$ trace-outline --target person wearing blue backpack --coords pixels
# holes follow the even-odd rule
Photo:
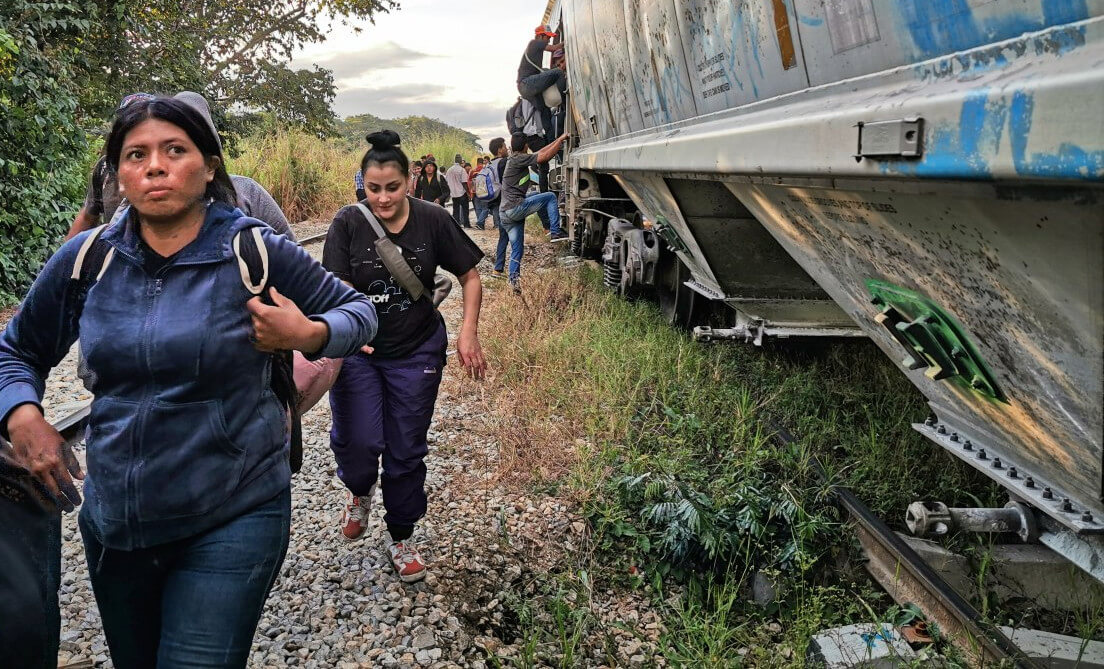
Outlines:
[[[478,171],[472,176],[472,185],[473,199],[477,204],[477,215],[476,228],[485,229],[485,222],[488,216],[492,217],[496,228],[500,227],[500,218],[499,205],[501,193],[501,178],[504,167],[504,157],[496,154],[495,158],[485,160]],[[491,152],[495,153],[497,146],[496,142],[504,145],[502,138],[497,138],[490,143]]]

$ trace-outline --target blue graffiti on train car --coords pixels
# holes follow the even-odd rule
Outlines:
[[[736,31],[734,35],[735,39],[742,39],[747,38],[746,42],[751,42],[752,56],[758,65],[759,58],[757,45],[748,37],[748,32],[746,28],[745,16],[745,12],[736,12]],[[748,80],[752,87],[753,100],[760,99],[756,78],[749,67],[747,68]],[[759,64],[760,75],[762,75],[762,68]]]
[[[1011,62],[1025,56],[1051,54],[1060,56],[1086,45],[1086,34],[1084,25],[1066,25],[1044,31],[1016,40],[985,46],[919,63],[913,67],[919,81],[960,77],[975,77],[980,73],[1005,67]]]
[[[1017,174],[1045,177],[1090,180],[1098,180],[1104,178],[1104,150],[1088,150],[1071,142],[1062,142],[1055,153],[1028,153],[1027,146],[1033,120],[1034,100],[1032,96],[1023,92],[1017,92],[1013,94],[1010,106],[1009,131],[1013,162]]]
[[[990,16],[977,16],[967,0],[909,0],[898,5],[899,17],[904,24],[905,32],[911,37],[916,57],[925,59],[973,48],[1052,27],[1086,19],[1089,13],[1086,0],[1040,0],[1036,11],[1006,12]]]
[[[989,158],[997,154],[1007,117],[1007,106],[1002,99],[990,100],[987,89],[969,94],[963,101],[957,127],[936,127],[927,139],[922,162],[907,164],[914,168],[913,173],[923,176],[951,176],[960,178],[983,179],[991,176]]]
[[[1032,124],[1034,101],[1031,95],[1022,91],[1013,93],[1010,100],[998,94],[991,97],[989,91],[981,90],[970,94],[963,100],[957,125],[929,126],[924,142],[923,158],[919,161],[888,161],[878,164],[882,174],[911,175],[932,178],[948,178],[972,180],[992,179],[991,162],[999,155],[1006,127],[1013,165],[1017,175],[1080,180],[1098,180],[1104,177],[1104,151],[1087,149],[1070,142],[1061,142],[1055,152],[1028,152],[1027,147]]]

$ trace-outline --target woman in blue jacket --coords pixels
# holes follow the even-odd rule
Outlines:
[[[74,461],[62,455],[61,437],[44,421],[40,404],[46,376],[78,338],[92,373],[89,382],[94,396],[89,423],[84,501],[79,518],[91,579],[114,664],[121,669],[201,664],[244,668],[260,612],[289,545],[290,475],[285,404],[271,389],[272,351],[296,349],[311,357],[344,357],[357,351],[375,336],[376,314],[368,300],[327,273],[298,246],[238,211],[216,137],[199,114],[179,99],[157,98],[130,105],[115,123],[107,142],[107,160],[131,206],[125,217],[101,233],[113,255],[77,310],[70,287],[70,274],[92,231],[74,237],[50,259],[0,340],[0,431],[12,442],[16,456],[64,506],[81,502],[70,476],[82,476]],[[259,235],[261,255],[267,253],[271,306],[252,296],[245,286],[232,243],[240,231]]]

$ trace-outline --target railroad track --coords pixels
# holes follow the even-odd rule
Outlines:
[[[324,241],[327,233],[325,232],[319,234],[313,235],[299,240],[300,245],[304,246],[308,244],[315,243],[320,241]]]
[[[912,603],[923,612],[929,621],[936,623],[953,643],[979,665],[1011,666],[1026,669],[1041,669],[1041,665],[1021,651],[1000,629],[983,619],[980,613],[952,588],[896,533],[848,488],[833,485],[832,493],[837,503],[849,516],[864,552],[868,558],[867,570],[899,605]],[[795,439],[785,428],[776,427],[776,438],[786,446]],[[814,458],[814,468],[825,482],[829,478],[820,463]]]

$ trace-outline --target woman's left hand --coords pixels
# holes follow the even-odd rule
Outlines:
[[[324,344],[329,331],[325,323],[308,319],[293,301],[278,293],[275,287],[270,287],[269,292],[274,305],[267,305],[257,296],[247,302],[246,307],[250,313],[254,332],[251,338],[255,348],[264,352],[274,352],[278,350],[298,350],[308,353],[317,352]]]
[[[484,378],[487,366],[477,334],[473,333],[469,334],[462,331],[457,340],[457,354],[461,363],[468,371],[471,377],[480,380]]]

